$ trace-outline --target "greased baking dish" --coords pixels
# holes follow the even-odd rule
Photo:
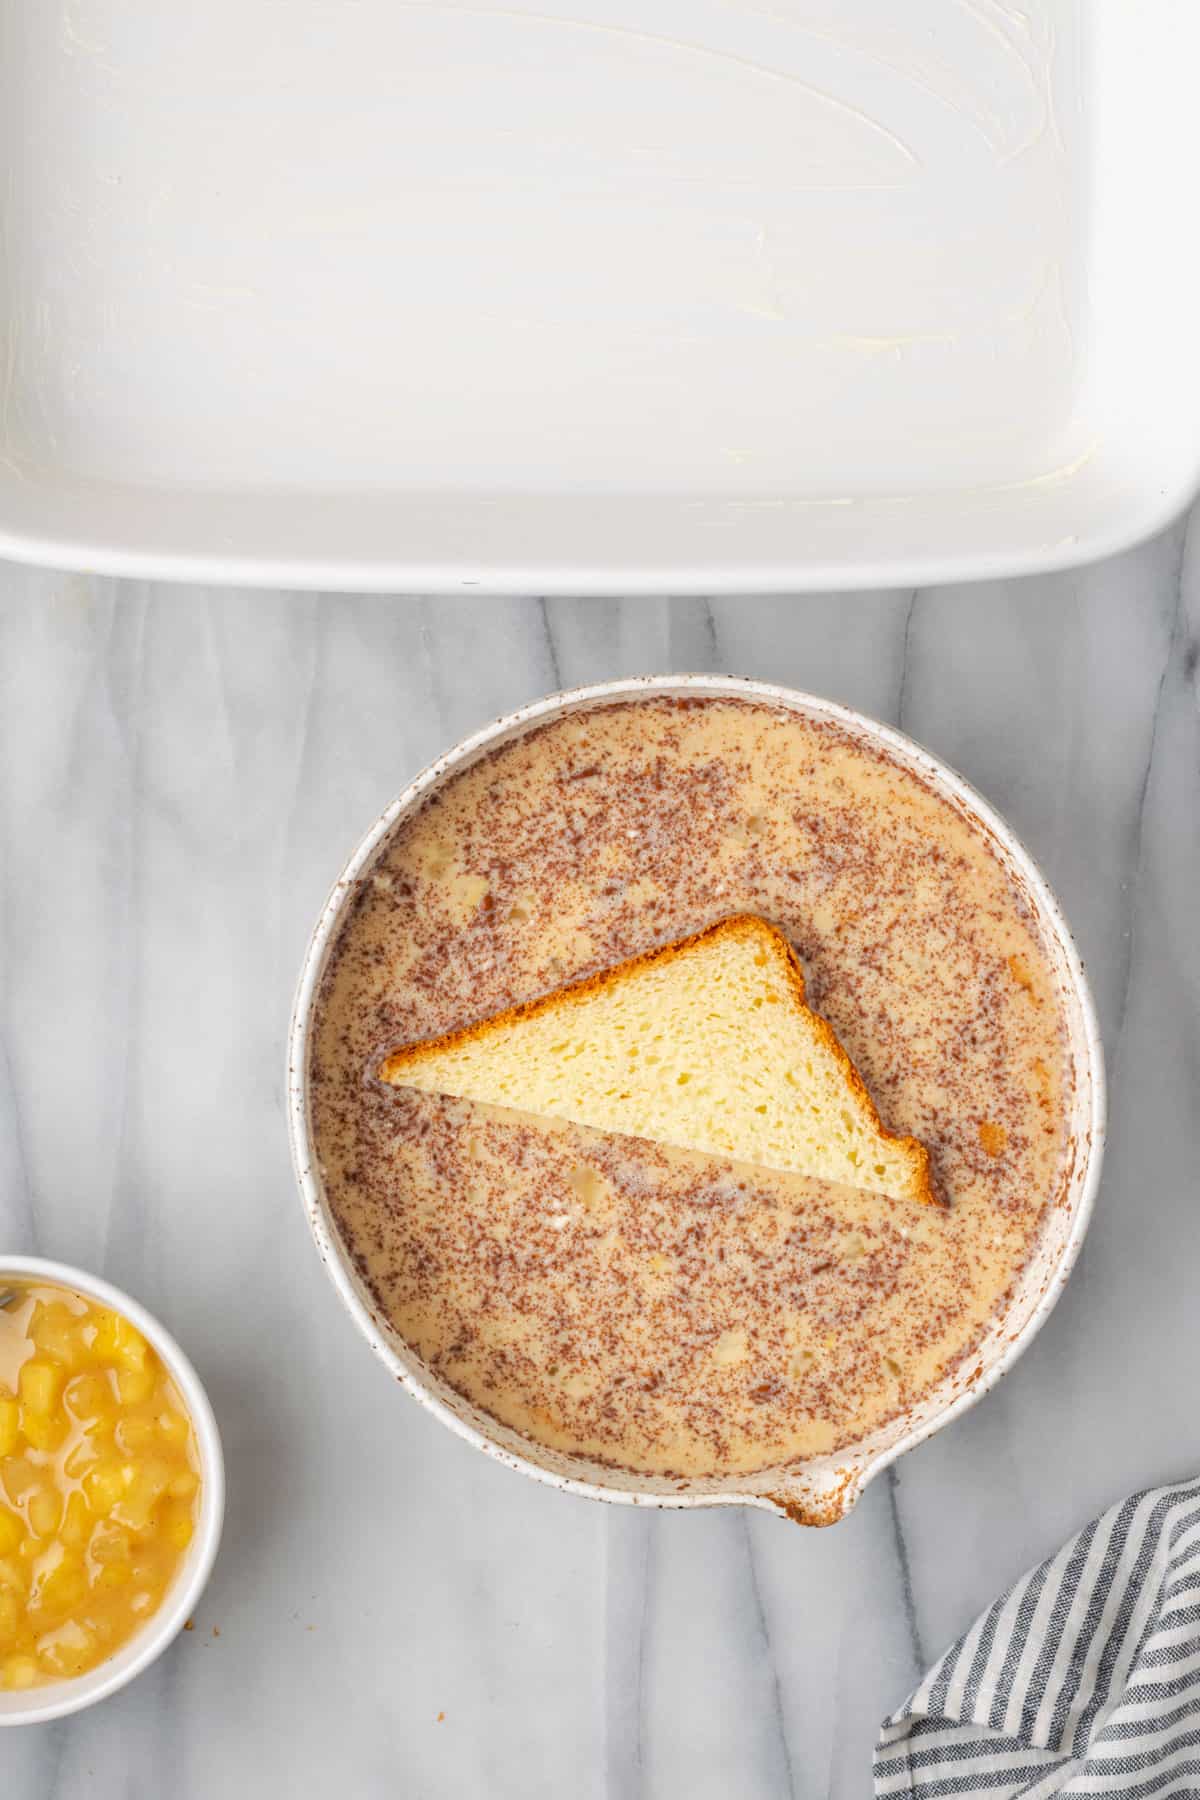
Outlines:
[[[1177,0],[649,0],[307,0],[149,8],[102,0],[0,0],[0,554],[125,573],[364,589],[709,592],[914,583],[1064,566],[1113,550],[1152,530],[1190,499],[1200,477],[1198,275],[1189,217],[1200,11]]]

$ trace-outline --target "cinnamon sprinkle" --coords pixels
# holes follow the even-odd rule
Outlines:
[[[349,1247],[384,1312],[441,1378],[503,1422],[544,1444],[621,1468],[682,1477],[744,1472],[843,1447],[910,1405],[973,1350],[1031,1253],[1066,1154],[1062,1025],[1035,924],[980,830],[918,780],[838,727],[749,702],[630,700],[535,729],[458,774],[397,830],[349,909],[321,991],[311,1068],[314,1126],[330,1199]],[[744,910],[779,924],[804,960],[812,1004],[830,1020],[892,1132],[910,1132],[927,1144],[948,1210],[917,1208],[553,1122],[379,1087],[368,1074],[384,1048],[461,1026]]]

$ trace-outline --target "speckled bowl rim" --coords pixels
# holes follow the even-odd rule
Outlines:
[[[1076,1262],[1088,1227],[1100,1178],[1106,1132],[1106,1083],[1101,1033],[1089,982],[1062,908],[1038,866],[1002,816],[957,772],[900,731],[837,702],[781,685],[745,677],[697,673],[633,677],[577,687],[545,696],[494,720],[460,741],[419,773],[367,832],[330,891],[306,951],[297,988],[288,1041],[287,1093],[289,1134],[296,1177],[315,1246],[343,1303],[374,1350],[409,1393],[458,1435],[501,1463],[550,1486],[584,1497],[627,1504],[675,1508],[750,1504],[810,1524],[834,1523],[852,1509],[870,1479],[972,1407],[1006,1375],[1043,1326]],[[1042,928],[1053,936],[1063,978],[1078,1010],[1075,1056],[1084,1116],[1081,1128],[1078,1105],[1072,1139],[1083,1173],[1075,1178],[1064,1240],[1022,1325],[983,1353],[976,1368],[961,1376],[952,1371],[914,1410],[925,1414],[909,1431],[879,1448],[871,1438],[822,1460],[810,1494],[802,1494],[802,1472],[794,1496],[780,1480],[764,1492],[757,1477],[720,1485],[681,1483],[654,1491],[641,1484],[649,1479],[597,1471],[590,1479],[536,1461],[543,1447],[531,1444],[524,1455],[517,1436],[465,1402],[433,1392],[432,1377],[400,1359],[357,1281],[329,1212],[312,1137],[308,1098],[308,1062],[313,1011],[324,968],[348,899],[398,821],[416,809],[449,775],[503,743],[573,711],[609,703],[675,697],[750,700],[841,725],[855,738],[873,741],[979,825],[1037,903]],[[933,1405],[942,1390],[949,1390],[944,1405]]]
[[[83,1675],[21,1691],[0,1694],[0,1727],[50,1722],[96,1704],[120,1690],[152,1664],[174,1640],[193,1611],[207,1583],[220,1545],[225,1505],[224,1456],[218,1427],[207,1393],[191,1361],[161,1322],[134,1298],[105,1280],[73,1266],[40,1257],[0,1255],[0,1289],[8,1277],[23,1283],[46,1283],[68,1288],[119,1313],[139,1329],[154,1348],[180,1392],[195,1430],[201,1469],[200,1517],[183,1565],[168,1589],[158,1610],[118,1653]]]

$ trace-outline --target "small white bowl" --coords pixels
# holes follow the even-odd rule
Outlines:
[[[216,1558],[224,1512],[224,1461],[218,1429],[208,1397],[190,1361],[164,1327],[135,1300],[103,1280],[65,1264],[28,1256],[0,1256],[0,1292],[9,1281],[52,1284],[67,1288],[122,1315],[138,1328],[154,1348],[179,1390],[194,1427],[201,1468],[200,1510],[194,1535],[186,1555],[158,1610],[116,1654],[85,1674],[23,1690],[0,1693],[0,1727],[46,1722],[83,1709],[115,1693],[148,1667],[172,1642],[196,1606]]]

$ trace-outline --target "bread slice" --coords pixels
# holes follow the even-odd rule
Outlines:
[[[932,1202],[928,1154],[918,1140],[885,1132],[864,1084],[827,1022],[807,1007],[802,968],[783,934],[759,918],[737,915],[699,933],[459,1031],[396,1049],[383,1059],[378,1074],[389,1084],[475,1100],[836,1182],[900,1199]]]

